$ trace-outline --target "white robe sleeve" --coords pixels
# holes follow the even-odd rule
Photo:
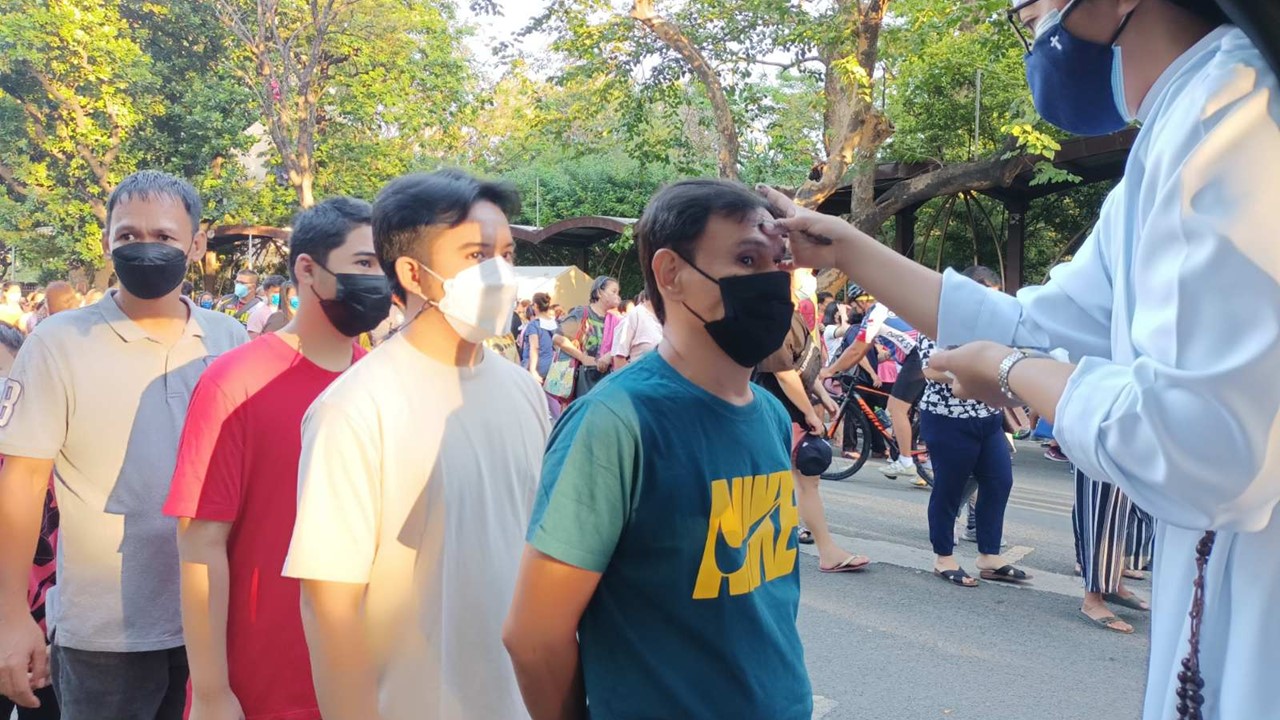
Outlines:
[[[1186,528],[1255,532],[1267,527],[1280,497],[1280,378],[1280,241],[1274,192],[1280,185],[1280,129],[1267,92],[1258,92],[1205,119],[1205,133],[1173,176],[1152,194],[1153,206],[1134,245],[1132,343],[1137,359],[1129,366],[1086,357],[1073,375],[1057,408],[1056,436],[1066,454],[1087,473],[1114,479],[1138,505],[1161,519]]]

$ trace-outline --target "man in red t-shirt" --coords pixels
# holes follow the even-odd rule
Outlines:
[[[192,396],[165,514],[179,518],[183,623],[191,671],[193,717],[259,720],[316,720],[320,718],[301,619],[299,582],[281,575],[295,520],[302,419],[309,406],[340,374],[365,353],[351,339],[375,326],[387,316],[392,292],[375,254],[367,202],[335,197],[301,213],[294,221],[289,263],[300,301],[294,319],[278,332],[265,335],[216,359],[203,374]]]

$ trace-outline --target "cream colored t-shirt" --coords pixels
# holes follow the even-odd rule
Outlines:
[[[471,370],[443,365],[424,356],[397,334],[353,367],[318,398],[304,418],[297,521],[283,574],[295,578],[365,584],[367,634],[378,671],[380,713],[384,720],[503,720],[528,717],[501,639],[501,629],[510,603],[549,428],[544,395],[526,371],[485,348],[481,363]]]

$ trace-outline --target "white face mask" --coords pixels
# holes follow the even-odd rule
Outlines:
[[[427,301],[437,306],[460,337],[472,343],[479,343],[508,331],[514,302],[518,291],[517,281],[512,265],[502,258],[493,258],[461,271],[451,279],[445,279],[424,265],[422,269],[443,282],[444,296],[439,302]]]

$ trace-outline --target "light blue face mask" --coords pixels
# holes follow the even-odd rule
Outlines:
[[[295,295],[289,299],[289,305],[292,310],[296,311],[299,306],[299,297]]]
[[[247,285],[243,283],[236,282],[234,286],[234,295],[238,298],[242,300],[247,297],[249,293],[249,289]]]
[[[1114,46],[1128,24],[1131,14],[1125,16],[1110,43],[1104,45],[1082,39],[1068,31],[1063,24],[1079,3],[1075,0],[1062,11],[1052,10],[1039,21],[1031,51],[1025,56],[1027,77],[1036,108],[1043,119],[1066,132],[1083,136],[1107,135],[1123,129],[1133,121],[1125,96],[1121,48]]]

